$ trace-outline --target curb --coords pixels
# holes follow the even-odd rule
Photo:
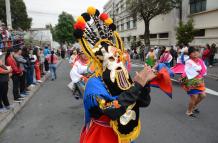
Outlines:
[[[20,103],[16,103],[12,104],[14,105],[14,108],[8,112],[4,113],[1,114],[3,114],[3,118],[1,119],[0,120],[0,135],[1,133],[7,126],[12,120],[23,108],[38,91],[44,84],[48,79],[50,75],[50,73],[48,74],[46,74],[42,80],[43,81],[42,83],[38,85],[34,88],[33,89],[29,96],[28,96],[23,100],[24,101]],[[62,60],[60,60],[57,66],[58,68],[62,62]]]

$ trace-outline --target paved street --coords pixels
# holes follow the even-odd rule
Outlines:
[[[0,136],[0,143],[74,143],[78,143],[79,135],[83,122],[83,113],[82,100],[77,101],[72,97],[71,93],[67,87],[67,85],[70,81],[68,76],[70,69],[66,62],[63,62],[58,70],[58,77],[57,81],[47,81],[39,91],[30,101],[26,106],[15,118]],[[217,108],[218,102],[218,96],[210,94],[202,104],[200,108],[201,112],[197,119],[192,119],[185,116],[185,113],[188,101],[188,97],[176,82],[174,81],[173,100],[170,99],[157,89],[153,89],[151,94],[152,98],[151,105],[147,108],[141,110],[142,131],[140,136],[136,143],[212,143],[218,143],[218,112]],[[207,87],[217,92],[217,81],[208,78],[206,79]],[[137,70],[141,69],[141,65],[134,65],[133,73]]]

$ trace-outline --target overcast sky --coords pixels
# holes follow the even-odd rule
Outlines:
[[[26,4],[28,15],[33,18],[32,27],[37,28],[41,28],[45,27],[46,24],[50,24],[54,25],[57,23],[58,15],[63,11],[67,12],[73,15],[74,16],[78,16],[82,13],[85,12],[88,6],[93,6],[97,8],[101,11],[103,10],[103,6],[109,1],[107,0],[24,0],[24,1]]]

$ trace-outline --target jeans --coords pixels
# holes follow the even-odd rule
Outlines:
[[[209,64],[209,63],[208,59],[205,59],[204,62],[207,67]]]
[[[26,70],[26,82],[27,86],[31,85],[32,84],[31,77],[31,70],[32,69],[28,68]]]
[[[8,93],[8,82],[0,82],[0,109],[3,108],[3,103],[5,107],[6,106],[9,106],[10,105],[8,99],[7,95]]]
[[[53,80],[57,78],[56,71],[57,65],[55,64],[49,64],[49,68],[51,73],[52,79]]]
[[[31,65],[30,70],[30,83],[33,84],[34,82],[34,65]]]

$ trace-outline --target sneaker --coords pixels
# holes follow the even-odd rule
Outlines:
[[[25,98],[21,96],[17,99],[22,100],[26,99]]]
[[[187,116],[192,118],[196,118],[197,116],[193,113],[186,113]]]
[[[29,95],[23,93],[23,95],[21,92],[20,96],[24,98],[25,97]]]
[[[15,99],[14,102],[16,103],[20,103],[23,102],[19,99]]]
[[[26,94],[30,94],[31,91],[30,90],[26,90],[25,92]]]
[[[37,80],[38,83],[42,83],[42,81],[41,80]]]
[[[25,91],[26,92],[21,92],[21,94],[25,95],[29,95],[29,92]]]
[[[14,109],[14,106],[10,105],[9,106],[5,106],[5,109],[8,110]]]
[[[211,65],[208,67],[212,68],[214,66]]]
[[[35,85],[33,84],[31,84],[30,87],[35,87]]]
[[[5,113],[9,111],[4,108],[0,108],[0,113]]]

